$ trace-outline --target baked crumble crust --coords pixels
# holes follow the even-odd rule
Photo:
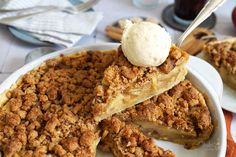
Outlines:
[[[236,38],[229,38],[231,39],[226,39],[222,41],[219,41],[211,42],[205,46],[204,50],[205,58],[205,59],[213,65],[219,72],[223,80],[232,87],[236,89]]]
[[[90,157],[95,156],[96,150],[96,146],[99,140],[99,130],[90,113],[91,101],[93,98],[93,91],[97,81],[102,78],[103,72],[106,68],[113,61],[117,54],[117,50],[113,50],[104,53],[99,51],[79,53],[66,56],[61,56],[55,59],[51,59],[36,69],[24,75],[20,81],[16,84],[16,88],[10,90],[7,94],[8,100],[4,103],[0,109],[0,153],[5,156],[43,156],[50,155],[68,157],[73,156]]]
[[[118,117],[123,120],[128,122],[132,122],[139,125],[145,131],[152,134],[152,130],[154,136],[161,139],[173,141],[179,143],[184,144],[186,148],[191,148],[195,147],[199,145],[209,138],[213,131],[213,125],[211,120],[211,116],[207,106],[203,95],[187,80],[180,83],[176,86],[168,91],[143,102],[121,113],[116,115]],[[184,135],[180,139],[182,140],[171,139],[171,137],[165,136],[162,137],[162,133],[156,131],[155,126],[158,130],[158,126],[165,129],[167,133],[169,128],[175,129],[178,132],[186,132],[187,137],[185,137],[186,139],[191,138],[191,141],[184,142]],[[145,123],[148,123],[150,128],[145,128]]]
[[[224,66],[228,69],[229,73],[236,74],[236,38],[235,41],[231,42],[226,40],[227,41],[217,42],[219,43],[212,42],[206,45],[205,48],[205,52],[209,54],[207,55],[210,55],[210,58],[213,62],[215,66],[219,67]]]
[[[171,151],[167,150],[165,150],[155,145],[154,141],[149,137],[145,136],[142,132],[138,131],[140,130],[134,126],[130,124],[127,124],[124,122],[115,117],[110,118],[112,119],[107,119],[102,121],[100,125],[101,125],[102,130],[101,141],[99,144],[99,146],[102,150],[106,151],[110,151],[117,157],[135,157],[133,156],[140,157],[175,157],[175,156]]]
[[[118,55],[112,64],[104,71],[104,75],[102,81],[96,86],[94,103],[94,107],[93,111],[95,118],[99,121],[108,117],[111,116],[112,111],[115,106],[116,101],[121,101],[119,100],[113,100],[119,97],[125,101],[130,101],[134,99],[136,104],[138,102],[140,97],[142,97],[141,91],[144,91],[145,86],[149,86],[146,93],[144,93],[148,95],[141,99],[141,102],[149,98],[154,95],[157,95],[169,89],[178,83],[183,80],[187,72],[185,65],[188,59],[188,54],[180,49],[173,45],[170,50],[170,54],[166,60],[161,66],[155,67],[143,67],[133,66],[126,58],[123,53],[120,47],[118,50]],[[131,106],[124,106],[119,110],[121,111],[134,105],[132,101]],[[123,102],[123,104],[127,104],[130,102]],[[131,98],[132,96],[135,97],[136,96],[138,98]],[[168,80],[168,82],[163,82]],[[161,85],[157,83],[162,83]]]

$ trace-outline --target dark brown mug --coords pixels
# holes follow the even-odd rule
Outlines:
[[[176,16],[181,19],[184,20],[190,21],[194,19],[198,14],[204,6],[206,4],[207,0],[175,0],[174,7],[174,11]]]

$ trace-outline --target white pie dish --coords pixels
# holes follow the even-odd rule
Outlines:
[[[217,74],[212,69],[207,66],[204,66],[205,63],[200,63],[203,62],[199,59],[194,57],[190,57],[190,60],[187,66],[189,73],[187,77],[200,91],[207,95],[208,99],[208,105],[211,113],[213,117],[213,120],[216,126],[214,132],[209,141],[208,141],[200,147],[196,149],[190,150],[184,149],[183,146],[169,142],[157,140],[157,144],[161,147],[172,150],[177,156],[186,157],[190,156],[193,157],[206,157],[210,156],[219,157],[224,157],[226,152],[226,129],[224,117],[220,105],[220,100],[222,93],[222,89],[219,85],[219,88],[215,88],[213,82],[209,83],[205,77],[208,75],[203,75],[209,73],[207,72],[214,74],[212,80],[216,81],[217,84],[221,84],[222,86],[222,81],[218,78]],[[15,72],[6,79],[0,86],[0,93],[2,93],[9,88],[16,82],[19,77],[38,66],[46,60],[52,58],[59,56],[61,54],[68,54],[79,51],[84,50],[107,50],[115,48],[119,46],[118,44],[108,43],[103,43],[105,44],[100,44],[86,45],[78,47],[68,49],[52,53],[42,57],[24,66]],[[103,156],[106,157],[113,156],[109,154],[104,154],[100,152],[96,155],[99,157]],[[201,73],[201,71],[197,71],[195,67],[199,65],[203,67],[197,67],[198,68],[204,68],[204,73]]]

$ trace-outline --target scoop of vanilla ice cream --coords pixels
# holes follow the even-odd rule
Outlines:
[[[126,22],[128,23],[124,26],[124,30],[121,42],[122,50],[124,54],[127,58],[133,65],[146,67],[149,66],[158,66],[162,64],[166,59],[168,57],[171,46],[171,38],[169,34],[165,31],[165,29],[156,24],[149,22],[143,22],[132,24],[132,22]]]

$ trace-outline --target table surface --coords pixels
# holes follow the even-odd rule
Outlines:
[[[99,11],[103,12],[104,16],[103,20],[99,24],[93,35],[85,37],[76,44],[77,45],[92,43],[99,43],[111,41],[104,35],[104,30],[107,25],[112,23],[121,18],[135,16],[139,16],[154,17],[158,18],[171,34],[173,39],[177,39],[181,32],[176,31],[167,26],[162,22],[161,17],[161,13],[164,8],[169,4],[173,3],[173,0],[158,0],[161,2],[157,8],[147,10],[134,7],[131,0],[102,0],[94,7],[95,11]],[[32,45],[15,38],[12,34],[10,34],[6,26],[1,25],[0,28],[0,83],[10,75],[10,74],[24,65],[24,60],[26,55],[35,48],[39,46]],[[212,30],[218,34],[229,36],[236,36],[236,30],[233,26],[231,19],[231,13],[235,5],[236,7],[236,0],[226,0],[228,1],[215,12],[217,16],[217,24]],[[233,121],[231,126],[231,130],[236,129],[236,114],[234,114]],[[232,130],[232,136],[236,142],[236,132]]]

